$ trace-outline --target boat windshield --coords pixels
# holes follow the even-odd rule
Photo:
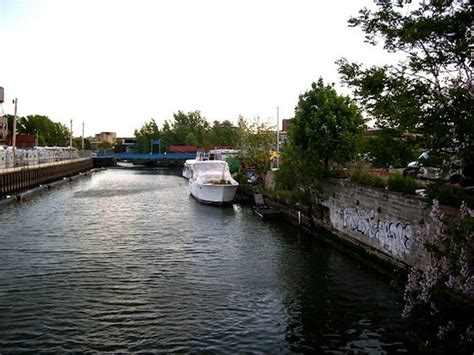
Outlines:
[[[202,162],[196,165],[197,170],[201,172],[216,171],[222,172],[224,170],[228,170],[228,167],[226,162],[208,161],[204,162]]]

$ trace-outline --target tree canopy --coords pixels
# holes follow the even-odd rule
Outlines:
[[[53,122],[49,117],[42,115],[29,115],[25,117],[17,117],[17,134],[24,134],[33,135],[38,134],[38,144],[41,146],[66,146],[69,144],[70,132],[68,128],[63,124],[57,122]],[[8,121],[9,134],[12,134],[13,126],[13,115],[7,115]]]
[[[421,135],[423,148],[431,150],[431,154],[447,158],[456,155],[466,161],[472,161],[474,125],[473,112],[473,80],[469,45],[471,40],[471,31],[473,12],[469,2],[452,0],[432,0],[413,4],[407,1],[378,1],[376,10],[361,9],[358,16],[349,20],[349,26],[361,28],[365,33],[366,42],[376,46],[380,41],[387,52],[403,53],[405,57],[402,61],[394,65],[374,66],[366,68],[357,63],[351,63],[345,59],[338,60],[339,71],[344,81],[352,88],[357,99],[379,127],[394,129],[403,132],[417,133]]]
[[[258,118],[252,121],[247,120],[243,116],[239,116],[237,132],[237,144],[241,149],[244,159],[244,163],[248,166],[252,166],[256,168],[260,171],[264,171],[268,169],[270,160],[270,151],[274,142],[276,141],[276,136],[274,128],[267,123],[262,121]]]
[[[325,85],[321,77],[317,83],[313,83],[310,90],[300,96],[295,112],[295,116],[289,131],[289,138],[290,144],[300,151],[301,155],[322,163],[326,172],[330,162],[344,163],[354,158],[356,150],[356,144],[362,132],[364,120],[356,104],[348,97],[338,95],[335,89],[329,85]]]
[[[216,147],[223,147],[236,146],[238,142],[238,130],[230,121],[226,120],[222,122],[216,121],[211,126],[207,120],[203,117],[199,111],[194,111],[186,113],[179,111],[173,115],[173,119],[164,121],[161,130],[154,119],[143,124],[140,128],[135,130],[135,136],[138,142],[139,150],[145,153],[150,152],[150,139],[161,139],[162,152],[172,145],[191,145],[206,149],[210,149]]]
[[[135,130],[134,134],[137,141],[138,150],[143,153],[149,153],[151,150],[151,145],[150,147],[151,140],[155,140],[161,138],[161,133],[157,124],[153,118],[148,122],[144,123],[140,128]]]

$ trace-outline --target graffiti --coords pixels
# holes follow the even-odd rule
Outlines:
[[[358,232],[369,238],[377,240],[382,246],[384,250],[395,256],[403,256],[411,250],[413,245],[414,230],[410,224],[397,221],[392,221],[376,219],[376,212],[372,209],[356,208],[348,207],[336,210],[336,226],[342,225],[343,228]]]

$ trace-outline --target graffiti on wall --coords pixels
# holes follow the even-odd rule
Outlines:
[[[411,251],[414,241],[414,231],[412,225],[400,221],[382,220],[376,218],[376,211],[372,209],[347,207],[336,210],[336,226],[342,226],[343,228],[358,232],[369,238],[377,240],[384,250],[395,256],[401,256],[405,255]]]

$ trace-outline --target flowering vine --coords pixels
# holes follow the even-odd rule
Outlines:
[[[434,201],[430,215],[433,223],[424,233],[424,246],[429,255],[429,264],[423,272],[415,268],[409,273],[404,295],[405,305],[402,316],[411,320],[416,327],[418,343],[423,350],[431,350],[440,348],[472,353],[474,349],[474,252],[473,236],[474,224],[474,211],[468,209],[464,202],[461,206],[458,217],[448,221],[441,211],[438,201]]]

